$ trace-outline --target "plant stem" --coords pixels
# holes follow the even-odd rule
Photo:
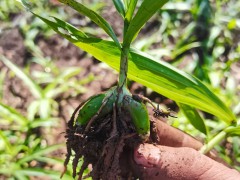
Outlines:
[[[130,44],[125,44],[125,35],[129,25],[129,21],[126,19],[124,20],[123,37],[123,43],[121,51],[120,67],[119,78],[118,86],[118,90],[119,94],[121,92],[123,87],[126,87],[127,80],[128,64],[128,58],[130,46]]]
[[[200,152],[204,154],[208,153],[211,149],[213,149],[216,144],[220,144],[218,143],[223,140],[227,134],[224,129],[223,131],[222,131],[219,133],[206,144],[203,146],[202,147],[199,151]]]
[[[119,80],[118,85],[118,89],[119,91],[122,87],[126,86],[127,79],[128,65],[128,57],[129,49],[128,47],[124,47],[124,45],[121,52],[120,67]]]

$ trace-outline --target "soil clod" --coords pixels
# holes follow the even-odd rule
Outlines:
[[[95,179],[133,179],[138,178],[133,176],[134,173],[131,171],[131,167],[126,162],[128,161],[129,155],[125,155],[125,149],[132,149],[144,141],[136,132],[135,128],[132,122],[131,117],[127,111],[114,105],[113,112],[103,117],[99,116],[94,116],[95,119],[90,124],[82,125],[78,125],[74,122],[76,113],[81,107],[83,103],[77,107],[68,123],[68,128],[66,133],[67,145],[67,153],[64,165],[65,165],[65,169],[63,175],[66,170],[66,167],[72,155],[72,151],[74,152],[73,165],[72,163],[73,173],[73,177],[78,176],[78,180],[84,178],[83,175],[85,169],[91,164],[92,168],[91,172],[86,176]],[[77,172],[77,168],[79,165],[79,161],[81,157],[83,161],[79,172]]]

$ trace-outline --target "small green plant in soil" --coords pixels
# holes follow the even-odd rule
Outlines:
[[[79,81],[73,77],[81,71],[81,69],[77,67],[70,67],[66,69],[58,68],[53,61],[49,61],[50,64],[46,65],[47,61],[45,58],[41,67],[44,69],[48,68],[52,70],[52,73],[48,73],[36,70],[30,73],[14,64],[4,56],[0,55],[0,62],[3,62],[11,71],[9,72],[2,70],[1,75],[0,94],[5,96],[4,97],[0,96],[0,157],[0,179],[29,179],[29,176],[40,176],[43,178],[47,176],[53,179],[59,179],[59,172],[55,170],[45,168],[50,165],[60,165],[64,162],[61,159],[54,157],[53,152],[58,150],[64,145],[62,144],[49,145],[43,134],[47,134],[53,130],[53,127],[57,127],[60,121],[60,120],[57,116],[59,108],[56,99],[64,94],[65,90],[70,88],[72,89],[71,96],[85,92],[83,84],[93,80],[90,76]],[[14,74],[18,77],[17,78],[21,79],[31,94],[35,99],[28,106],[27,102],[23,105],[27,106],[27,112],[21,111],[21,112],[5,103],[4,102],[7,96],[3,90],[2,86],[8,81],[14,79],[10,76]],[[9,88],[13,95],[14,96],[21,96],[13,89]],[[64,179],[73,179],[67,172]],[[38,74],[37,77],[33,78],[32,73]],[[41,64],[40,59],[38,59],[38,64]],[[15,86],[11,88],[17,88]]]
[[[115,69],[119,71],[119,80],[117,86],[111,88],[106,92],[93,96],[77,107],[68,123],[68,128],[66,133],[67,143],[67,154],[65,162],[66,167],[74,150],[75,154],[73,161],[73,178],[77,175],[80,180],[84,171],[90,163],[92,166],[92,170],[89,175],[94,179],[106,179],[133,178],[133,173],[130,168],[125,169],[122,165],[126,149],[131,150],[138,144],[142,142],[150,141],[154,139],[154,125],[149,117],[145,103],[147,102],[153,105],[155,117],[163,116],[167,117],[171,115],[169,112],[165,112],[158,108],[146,98],[138,95],[132,95],[127,88],[127,78],[137,81],[174,100],[188,113],[185,114],[193,119],[192,124],[200,131],[207,135],[207,128],[204,122],[194,107],[215,115],[225,122],[228,126],[224,130],[215,136],[207,145],[203,147],[202,152],[206,153],[213,148],[213,146],[228,135],[239,135],[239,129],[236,125],[236,118],[226,105],[199,80],[163,62],[159,62],[145,54],[131,47],[131,44],[136,37],[143,26],[167,1],[145,0],[136,8],[138,4],[137,0],[125,1],[117,0],[113,0],[114,5],[122,18],[124,23],[123,34],[123,41],[120,43],[112,28],[105,19],[82,4],[74,0],[58,0],[77,11],[81,14],[88,17],[100,27],[111,37],[113,41],[108,41],[94,37],[93,35],[87,34],[70,24],[55,17],[53,19],[45,18],[33,13],[45,22],[56,32],[77,46],[88,52],[101,61],[105,62]],[[80,157],[83,158],[83,163],[79,172],[76,171]]]

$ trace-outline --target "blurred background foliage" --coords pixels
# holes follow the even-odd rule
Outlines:
[[[0,123],[0,179],[24,179],[36,178],[59,179],[65,152],[64,137],[65,125],[75,107],[88,96],[108,88],[109,84],[104,85],[103,81],[116,83],[116,73],[79,50],[74,49],[70,44],[57,36],[40,20],[24,10],[19,1],[0,0]],[[150,20],[141,32],[139,38],[134,42],[133,46],[173,65],[199,78],[230,107],[236,116],[239,124],[240,112],[240,0],[171,0]],[[196,129],[184,115],[180,108],[159,95],[155,94],[150,90],[130,81],[130,86],[133,91],[142,93],[163,106],[170,106],[175,111],[178,118],[169,118],[168,123],[185,131],[198,138],[207,140],[225,127],[224,123],[216,120],[212,115],[200,112],[200,118],[204,118],[209,132],[207,137]],[[88,19],[80,16],[68,8],[60,4],[55,0],[32,0],[28,2],[35,8],[35,12],[43,15],[47,13],[69,22],[96,36],[105,37],[103,33]],[[227,138],[215,147],[221,157],[230,165],[240,170],[240,142],[238,136]],[[82,0],[81,2],[104,16],[114,28],[120,39],[122,24],[110,0],[101,1],[95,0]],[[71,166],[63,179],[71,179]]]

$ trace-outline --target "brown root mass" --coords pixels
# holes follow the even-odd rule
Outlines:
[[[134,177],[134,173],[129,164],[132,154],[133,149],[139,144],[145,141],[137,134],[129,114],[121,108],[114,108],[113,113],[106,116],[102,118],[97,118],[91,125],[90,129],[86,132],[85,127],[87,126],[82,126],[74,125],[75,114],[76,114],[81,105],[80,105],[73,114],[71,119],[68,124],[67,135],[66,133],[67,143],[67,153],[65,163],[65,168],[68,163],[70,158],[72,155],[72,149],[75,153],[72,166],[73,168],[73,177],[78,176],[78,179],[82,179],[83,173],[86,168],[91,164],[93,170],[87,175],[95,179],[135,179],[139,177]],[[84,158],[79,172],[76,170],[79,165],[80,158]]]

